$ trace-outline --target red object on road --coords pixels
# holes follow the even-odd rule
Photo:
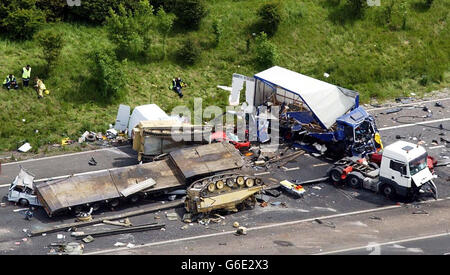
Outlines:
[[[227,133],[222,131],[217,131],[219,132],[212,133],[210,137],[211,141],[227,141],[231,143],[235,146],[235,148],[240,150],[245,149],[249,149],[250,145],[250,141],[246,140],[247,141],[239,141],[237,135],[231,134],[230,132],[227,136]]]
[[[341,178],[343,181],[352,170],[353,172],[353,166],[347,166],[344,170],[343,168],[343,172],[341,176]]]

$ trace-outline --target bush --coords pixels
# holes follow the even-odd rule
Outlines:
[[[346,7],[348,10],[349,14],[355,18],[362,18],[364,15],[365,11],[368,6],[367,4],[367,0],[347,0]]]
[[[220,42],[222,35],[223,31],[223,27],[222,22],[220,19],[215,19],[213,22],[212,26],[213,30],[213,33],[215,37],[215,45],[217,46]]]
[[[35,0],[13,0],[11,1],[6,1],[0,4],[0,27],[1,31],[7,34],[10,38],[15,39],[24,39],[31,38],[34,32],[38,30],[45,21],[45,13],[35,7]]]
[[[94,64],[91,67],[92,74],[98,87],[98,94],[96,95],[99,99],[111,102],[123,98],[125,91],[125,74],[123,68],[127,62],[125,61],[119,62],[115,56],[113,50],[109,49],[96,49],[91,54],[91,60]]]
[[[176,0],[172,11],[174,12],[177,17],[177,23],[187,29],[198,29],[201,21],[207,14],[206,8],[203,0]]]
[[[276,46],[269,41],[266,33],[262,32],[256,37],[255,41],[256,61],[261,67],[270,67],[276,64],[278,57]]]
[[[45,12],[48,21],[57,21],[62,20],[68,17],[69,11],[69,7],[66,0],[36,0],[36,7]]]
[[[180,61],[186,64],[191,65],[195,64],[198,60],[201,54],[201,50],[197,42],[190,38],[189,38],[185,40],[184,41],[181,47],[178,51],[177,56]]]
[[[110,14],[109,11],[111,9],[118,12],[120,6],[122,6],[127,10],[134,11],[139,4],[140,0],[92,0],[86,1],[82,0],[81,6],[74,6],[69,9],[70,13],[77,19],[85,21],[96,24],[99,24],[104,22]],[[63,0],[59,1],[67,2]]]
[[[163,38],[163,55],[165,59],[166,53],[165,49],[166,41],[167,37],[171,30],[173,25],[174,19],[174,15],[166,13],[162,7],[161,6],[158,10],[157,15],[158,24],[157,22],[158,30],[161,34]]]
[[[274,1],[264,5],[259,9],[258,14],[260,17],[260,23],[262,28],[264,32],[270,36],[274,35],[277,30],[282,18],[282,5],[280,1]]]
[[[60,55],[62,49],[64,45],[63,34],[54,30],[48,29],[40,32],[36,35],[36,39],[41,47],[43,48],[43,55],[45,60],[47,64],[47,72],[52,68],[53,68]]]
[[[151,40],[150,31],[154,23],[154,18],[152,6],[147,1],[143,0],[139,2],[139,6],[135,12],[128,10],[122,5],[120,5],[117,12],[110,8],[109,15],[106,22],[109,38],[115,44],[118,55],[122,58],[128,57],[129,58],[137,58],[144,55],[151,45]]]

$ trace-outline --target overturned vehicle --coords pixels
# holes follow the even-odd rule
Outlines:
[[[230,97],[230,105],[239,97],[239,88],[243,85],[239,82],[246,82],[246,112],[254,112],[257,121],[262,110],[269,107],[279,106],[279,114],[272,113],[268,121],[272,124],[274,117],[279,118],[279,130],[280,138],[310,152],[325,153],[332,157],[339,158],[347,156],[358,156],[362,157],[378,151],[383,146],[373,117],[365,111],[363,107],[359,106],[359,94],[355,91],[347,89],[291,71],[281,67],[275,66],[259,73],[250,78],[235,74],[233,76],[233,86]],[[270,129],[258,120],[257,125],[258,140],[264,142],[260,137],[264,134],[266,128]]]

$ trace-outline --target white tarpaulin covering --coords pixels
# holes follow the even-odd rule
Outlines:
[[[246,101],[251,105],[249,106],[253,106],[254,90],[254,79],[243,75],[237,74],[233,74],[232,83],[232,88],[231,93],[229,97],[229,102],[230,106],[235,106],[239,105],[240,95],[240,93],[243,88],[244,83],[245,81],[246,91]]]
[[[22,186],[27,187],[31,189],[33,189],[33,186],[34,176],[26,171],[22,168],[21,167],[19,174],[16,178],[15,184],[18,186]]]
[[[137,126],[141,121],[154,120],[163,120],[170,119],[170,118],[158,105],[154,104],[149,104],[147,105],[137,106],[133,111],[129,121],[128,128],[128,134],[130,137],[133,129],[133,128]]]
[[[256,79],[268,83],[273,86],[277,87],[277,100],[283,101],[285,97],[294,99],[299,96],[301,99],[316,116],[320,120],[319,122],[328,129],[335,123],[337,118],[343,115],[351,109],[355,104],[355,97],[344,94],[337,86],[312,78],[278,66],[275,66],[255,75]]]

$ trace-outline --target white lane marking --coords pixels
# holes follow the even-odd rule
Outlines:
[[[328,165],[330,163],[321,163],[317,164],[314,164],[313,167],[316,167]]]
[[[380,207],[369,209],[326,216],[315,217],[306,219],[290,221],[288,222],[270,224],[251,228],[248,228],[247,231],[253,231],[271,228],[278,227],[293,225],[307,222],[311,222],[317,219],[323,220],[328,219],[350,216],[354,215],[370,213],[400,208],[404,206],[400,205],[392,205],[390,206]],[[224,235],[233,234],[237,231],[232,231],[228,231],[222,232],[183,238],[170,240],[151,243],[141,245],[137,245],[132,248],[126,248],[109,249],[97,251],[92,252],[84,253],[84,255],[91,255],[104,253],[115,252],[132,249],[155,246],[159,245],[192,240],[205,238]],[[443,201],[450,200],[450,196],[446,198],[428,201],[421,201],[416,204],[420,204],[433,203]]]
[[[409,124],[405,124],[388,127],[382,128],[380,128],[377,130],[382,131],[388,130],[401,128],[415,126],[429,124],[438,122],[449,121],[450,119],[450,118],[442,118],[444,119],[440,119],[428,121],[413,123]]]
[[[375,244],[356,247],[338,250],[333,251],[323,252],[315,254],[313,255],[320,255],[333,254],[351,251],[364,249],[382,246],[401,243],[409,242],[413,241],[429,239],[439,237],[446,236],[450,235],[450,232],[445,232],[447,233],[442,233],[424,236],[404,239],[393,241],[383,243],[379,243]]]
[[[443,145],[436,145],[438,146],[428,147],[427,150],[431,150],[446,147]]]
[[[432,100],[424,101],[408,104],[402,104],[394,105],[386,107],[377,107],[379,108],[366,109],[366,111],[372,111],[388,109],[398,107],[406,107],[420,105],[427,103],[441,101],[449,100],[450,98],[442,98],[440,99],[436,99]]]
[[[31,159],[20,161],[15,162],[3,163],[2,166],[6,166],[11,165],[23,163],[35,161],[52,159],[57,158],[65,157],[68,156],[72,156],[76,155],[93,153],[97,152],[106,151],[110,151],[115,153],[119,153],[120,154],[124,152],[113,152],[121,148],[129,147],[129,145],[125,145],[123,146],[117,147],[105,148],[87,151],[78,152],[74,153],[66,154],[51,156],[40,158],[35,159]]]
[[[293,171],[301,169],[298,167],[289,168],[282,166],[283,170],[286,171]]]
[[[14,209],[13,212],[18,212],[27,210],[30,208],[23,208],[19,209]]]
[[[259,173],[255,173],[254,175],[257,176],[270,174],[270,172],[263,172]]]
[[[49,181],[50,181],[67,178],[75,176],[86,175],[99,173],[107,171],[113,171],[118,169],[125,168],[133,166],[133,167],[136,165],[131,165],[129,166],[117,167],[113,168],[98,170],[94,171],[90,171],[81,173],[77,173],[69,175],[65,175],[48,178],[45,178],[34,180],[34,183]],[[11,184],[3,184],[5,185],[0,185],[0,188],[7,187],[11,186],[9,185]]]

